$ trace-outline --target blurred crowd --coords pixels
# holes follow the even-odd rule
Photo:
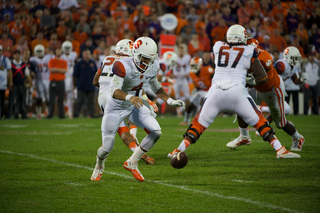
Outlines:
[[[185,48],[186,54],[202,57],[204,52],[211,52],[212,45],[219,40],[223,40],[229,26],[237,23],[245,27],[249,36],[258,39],[261,47],[271,53],[275,60],[282,57],[283,50],[288,46],[294,46],[298,48],[303,58],[313,55],[319,59],[320,47],[320,2],[313,0],[279,1],[275,0],[263,0],[259,1],[253,0],[196,0],[192,1],[186,0],[79,0],[1,0],[0,44],[2,48],[2,54],[12,60],[16,50],[22,53],[29,50],[33,54],[36,45],[41,44],[45,47],[46,54],[55,54],[56,49],[61,47],[63,42],[69,41],[80,59],[83,52],[89,49],[94,60],[99,61],[105,56],[111,54],[111,48],[120,40],[126,38],[133,40],[142,36],[152,37],[158,44],[161,34],[177,35],[176,46]],[[161,27],[160,17],[168,12],[176,15],[178,23],[177,27],[171,31],[167,31]]]

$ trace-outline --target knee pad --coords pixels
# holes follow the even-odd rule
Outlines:
[[[107,152],[110,153],[113,147],[114,143],[115,135],[103,134],[102,135],[102,149]]]
[[[271,134],[275,134],[274,130],[271,128],[268,122],[266,122],[262,125],[258,126],[256,126],[256,130],[257,129],[259,133],[262,137],[264,141],[267,141],[267,137]]]
[[[149,134],[151,137],[151,139],[155,142],[153,143],[157,142],[157,140],[161,137],[162,133],[161,130],[156,130],[154,131]]]
[[[186,132],[183,136],[184,138],[188,136],[191,138],[191,143],[195,143],[199,138],[206,128],[202,126],[202,125],[197,122],[192,122],[194,123],[191,123]]]

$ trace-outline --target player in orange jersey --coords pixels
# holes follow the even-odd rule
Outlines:
[[[285,114],[285,110],[287,104],[284,99],[285,94],[284,84],[282,78],[278,74],[276,70],[273,66],[273,60],[271,56],[267,51],[261,49],[257,49],[259,50],[258,58],[263,66],[268,76],[268,80],[266,83],[259,85],[255,85],[254,82],[247,82],[257,90],[257,102],[259,103],[263,101],[268,105],[270,110],[270,114],[275,123],[278,128],[282,129],[288,134],[295,139],[299,141],[299,143],[297,147],[294,146],[290,149],[296,151],[301,151],[303,146],[304,140],[303,136],[299,134],[295,127],[291,122],[286,119]],[[240,136],[227,144],[227,148],[235,148],[242,145],[248,145],[252,142],[248,130],[248,126],[240,116],[238,116],[238,121],[240,132]],[[256,48],[260,47],[258,41],[254,39],[248,39],[248,44],[255,46]],[[270,118],[267,120],[271,120]]]

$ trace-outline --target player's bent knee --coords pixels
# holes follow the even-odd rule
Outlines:
[[[270,135],[275,134],[274,130],[271,128],[268,122],[263,123],[265,124],[259,126],[255,126],[261,136],[262,136],[263,140],[267,141],[267,139],[269,136]]]
[[[151,131],[150,135],[153,141],[156,142],[157,142],[158,139],[159,141],[159,137],[160,138],[162,134],[161,130],[156,130],[152,132]]]

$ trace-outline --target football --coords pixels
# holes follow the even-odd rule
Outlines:
[[[177,169],[179,169],[183,168],[187,165],[188,161],[188,157],[186,153],[184,152],[179,152],[175,154],[174,154],[171,159],[171,166]]]

